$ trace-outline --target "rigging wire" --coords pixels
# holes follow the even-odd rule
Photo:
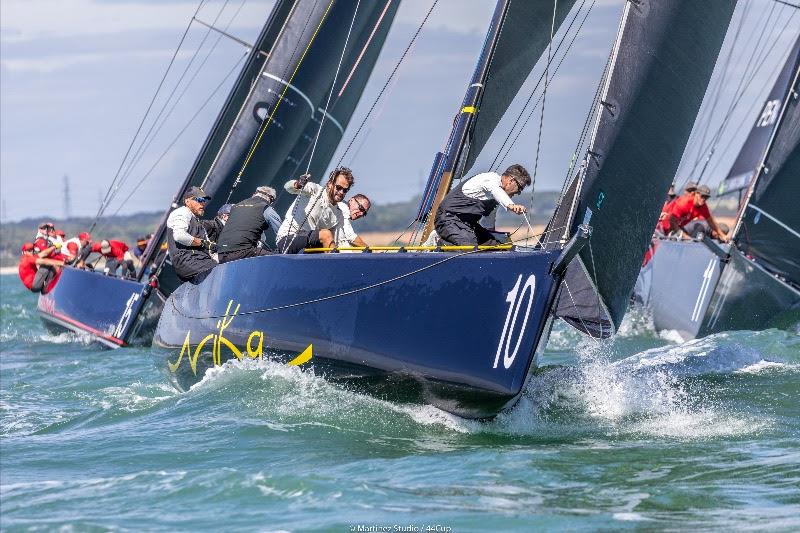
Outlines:
[[[337,66],[323,113],[317,132],[315,137],[304,175],[307,175],[309,171],[317,144],[327,115],[330,103],[336,88],[336,84],[346,54],[347,48],[358,13],[361,0],[357,0],[353,15],[343,47],[339,62]],[[312,204],[303,221],[297,228],[297,232],[292,234],[292,238],[288,245],[283,250],[284,253],[291,247],[298,233],[306,221],[321,195],[317,195]],[[291,221],[294,222],[296,215],[296,211],[299,204],[300,196],[293,201],[291,211]]]
[[[96,215],[89,229],[89,232],[93,231],[96,226],[106,207],[109,196],[113,191],[118,178],[134,144],[167,77],[183,44],[196,16],[204,4],[206,0],[201,0],[192,18],[187,25],[172,56],[164,73],[132,139],[105,195],[103,199]]]
[[[771,18],[771,12],[765,21],[758,40],[752,51],[746,64],[744,73],[741,77],[733,93],[733,98],[727,109],[722,121],[707,144],[702,145],[697,157],[689,173],[690,177],[695,176],[701,162],[705,162],[700,174],[695,181],[701,182],[709,160],[713,155],[717,144],[726,130],[731,117],[745,93],[764,64],[764,60],[771,52],[777,43],[777,38],[765,52],[766,42],[762,43],[762,39],[765,34],[765,30]]]
[[[218,34],[217,38],[180,93],[162,119],[163,112],[175,91],[171,94],[149,131],[133,158],[131,163],[123,175],[122,180],[122,184],[126,181],[132,173],[133,169],[139,164],[157,136],[162,130],[166,123],[186,94],[221,41],[223,34]],[[239,6],[225,26],[226,31],[239,14],[247,0],[242,0]],[[198,48],[201,50],[205,41],[205,36]],[[214,25],[222,13],[221,10],[214,22]],[[161,121],[156,128],[156,124],[161,117]],[[190,62],[184,74],[185,74],[192,62]],[[178,85],[174,88],[177,89]]]
[[[531,118],[542,99],[540,96],[529,111],[527,116],[522,125],[519,129],[510,145],[506,148],[505,153],[500,159],[501,165],[508,156],[513,148],[516,144]],[[597,0],[593,0],[591,5],[581,22],[555,69],[550,84],[555,77],[581,31],[583,26],[587,19],[596,1]],[[525,111],[525,106],[518,116],[518,120]],[[513,133],[512,129],[507,137],[507,140]],[[533,91],[528,100],[533,98]],[[542,75],[539,80],[540,82],[544,76]],[[537,82],[537,86],[533,89],[535,91],[539,82]],[[502,146],[505,146],[505,141]]]
[[[247,56],[245,53],[233,66],[226,74],[221,81],[198,109],[195,113],[161,154],[150,168],[136,184],[125,199],[121,203],[112,216],[115,216],[125,206],[132,196],[140,187],[184,133],[199,115],[202,110],[207,106],[216,94],[225,84],[229,79],[237,70],[239,66]]]
[[[756,76],[765,63],[763,59],[770,55],[780,39],[777,37],[768,50],[761,56],[761,61],[757,62],[757,66],[750,76],[746,77],[747,80],[732,102],[725,116],[716,131],[709,144],[705,148],[704,153],[708,153],[720,140],[727,129],[734,112],[738,106],[748,88],[756,78]],[[779,34],[782,34],[786,29],[794,16],[793,12]],[[702,174],[700,181],[702,183]]]
[[[299,58],[293,72],[284,85],[271,112],[262,122],[253,140],[242,165],[236,176],[229,192],[225,203],[229,203],[233,193],[238,186],[244,173],[253,157],[264,135],[272,123],[277,112],[285,98],[286,93],[291,85],[307,54],[315,40],[331,9],[335,0],[330,0],[306,46]],[[218,157],[223,152],[221,148],[209,169],[203,182],[205,184],[214,168]],[[312,9],[307,17],[300,36],[304,35],[314,10]],[[300,46],[300,39],[298,38],[290,57],[294,57]],[[287,61],[281,80],[285,79],[291,64]],[[264,62],[264,73],[269,63]],[[234,124],[227,136],[233,131]],[[314,3],[315,9],[319,2]]]
[[[498,159],[503,152],[509,140],[517,127],[522,116],[535,95],[544,77],[543,72],[532,89],[521,110],[518,114],[507,135],[497,152],[490,166],[493,170],[497,170]],[[556,47],[555,54],[556,56],[566,39],[571,29],[584,7],[586,0],[582,0],[581,4],[576,12],[573,16],[563,36]],[[549,60],[547,66],[548,67],[552,60]],[[569,51],[569,45],[568,48],[565,54]],[[498,162],[502,163],[503,159]]]
[[[400,66],[407,55],[437,4],[439,0],[434,0],[430,8],[413,35],[409,43],[387,79],[384,85],[376,97],[367,113],[364,117],[357,130],[353,135],[350,141],[339,159],[336,166],[339,167],[352,146],[355,140],[363,128],[380,99],[383,95],[391,81],[397,72]]]
[[[549,83],[549,69],[551,61],[552,42],[555,29],[555,22],[558,4],[558,0],[554,0],[553,14],[551,24],[550,37],[548,43],[548,51],[547,60],[544,71],[544,85],[542,95],[542,102],[538,132],[535,161],[534,169],[532,177],[531,190],[530,207],[532,210],[533,202],[533,197],[535,190],[537,172],[540,152],[541,138],[543,126],[545,107],[546,109],[546,96]]]

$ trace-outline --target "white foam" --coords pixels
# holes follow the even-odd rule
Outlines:
[[[735,371],[736,373],[753,374],[770,371],[792,371],[800,368],[800,365],[794,365],[785,363],[762,360],[753,364]]]

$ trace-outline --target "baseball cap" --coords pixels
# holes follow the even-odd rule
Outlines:
[[[33,251],[34,249],[34,244],[30,242],[29,242],[22,244],[21,251],[24,252],[29,251]]]
[[[709,197],[711,196],[711,192],[709,187],[705,185],[699,185],[698,187],[697,185],[695,192],[697,192],[701,194],[701,196],[705,197]]]
[[[211,199],[211,196],[205,193],[200,187],[192,186],[184,193],[183,198],[184,199],[196,197],[201,198]]]
[[[227,203],[220,207],[217,213],[217,215],[219,215],[230,214],[233,204]]]
[[[91,235],[87,232],[83,232],[78,235],[79,240],[85,240],[90,241],[91,239]]]
[[[55,232],[57,236],[64,237],[66,236],[65,232],[62,230],[56,230]]]
[[[100,249],[101,253],[106,254],[110,253],[111,251],[111,246],[109,241],[107,240],[102,240],[100,244]]]
[[[689,181],[685,184],[684,188],[684,192],[692,192],[696,190],[697,188],[697,183],[693,181]]]

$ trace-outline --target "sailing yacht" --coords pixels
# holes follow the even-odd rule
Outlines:
[[[698,242],[658,239],[653,257],[641,271],[635,297],[651,313],[655,329],[675,331],[685,340],[731,330],[758,330],[773,327],[787,327],[800,322],[800,210],[797,206],[800,189],[800,91],[800,37],[798,37],[772,89],[760,109],[750,133],[726,178],[720,186],[720,194],[744,193],[730,244],[720,244],[705,236]]]
[[[154,353],[160,365],[183,390],[200,380],[209,368],[233,360],[273,358],[310,369],[329,378],[392,400],[424,402],[464,417],[487,418],[514,404],[532,373],[557,316],[596,338],[612,336],[621,322],[665,194],[680,161],[734,9],[733,0],[626,1],[608,66],[601,85],[582,166],[567,188],[546,236],[535,246],[465,247],[369,249],[349,254],[326,253],[257,257],[221,264],[200,284],[183,284],[166,301],[154,338]],[[437,201],[460,179],[547,46],[574,2],[542,0],[499,0],[496,6],[484,44],[444,151],[436,157],[419,223],[429,225]]]
[[[190,171],[178,188],[143,256],[135,280],[105,276],[98,272],[65,267],[53,290],[39,298],[38,311],[46,326],[56,332],[68,330],[88,335],[97,342],[112,348],[135,344],[149,344],[164,302],[180,284],[163,246],[166,241],[166,222],[169,212],[180,204],[186,190],[198,185],[214,198],[207,206],[207,213],[214,213],[224,203],[237,202],[251,195],[257,185],[270,185],[278,189],[285,179],[306,168],[317,176],[323,173],[342,137],[374,67],[401,0],[355,3],[336,1],[278,0],[268,15],[256,42],[251,45],[243,67]],[[347,74],[333,99],[326,103],[337,69]],[[290,199],[280,196],[274,206],[284,210]]]

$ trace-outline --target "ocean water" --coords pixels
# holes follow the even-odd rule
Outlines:
[[[554,331],[540,369],[517,407],[489,422],[463,420],[430,407],[393,404],[342,390],[311,374],[269,362],[225,365],[186,393],[177,393],[154,365],[147,348],[107,351],[73,334],[51,335],[44,331],[35,312],[35,300],[12,275],[0,277],[0,528],[5,531],[417,531],[650,530],[800,530],[800,338],[797,331],[731,332],[681,344],[652,332],[643,316],[630,317],[614,342],[594,343],[559,323]]]

